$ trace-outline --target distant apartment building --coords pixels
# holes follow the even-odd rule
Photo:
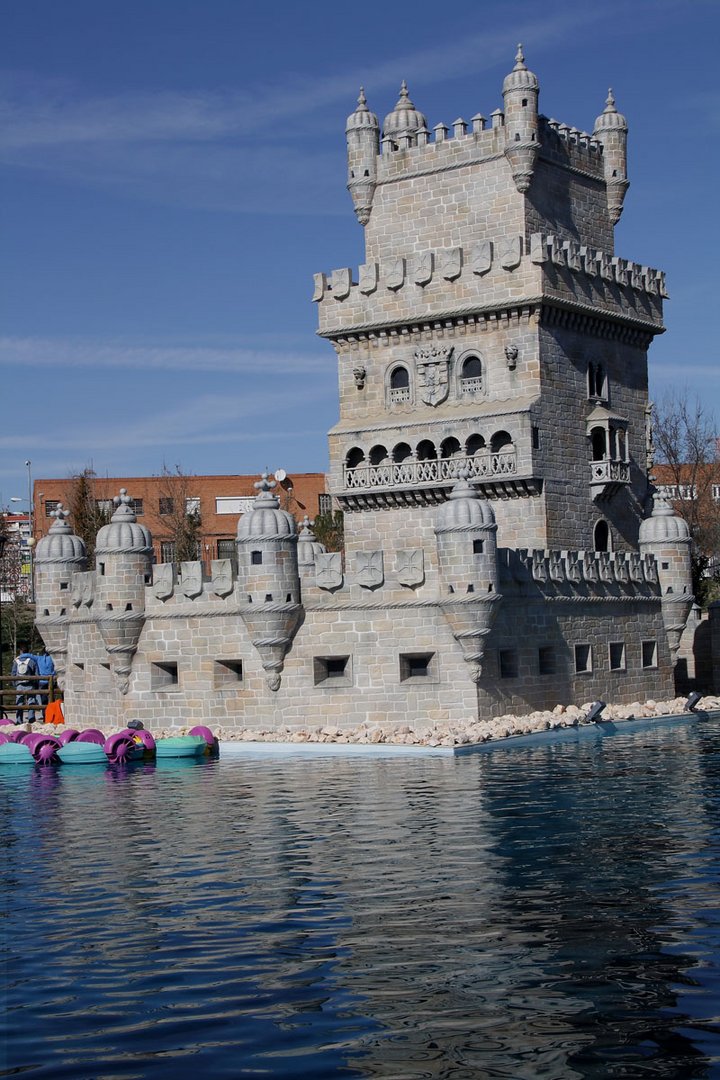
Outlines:
[[[137,517],[152,532],[155,563],[175,561],[175,531],[181,515],[197,515],[199,522],[197,531],[198,547],[195,557],[207,562],[217,558],[235,558],[238,518],[251,507],[257,492],[254,486],[258,475],[95,477],[90,481],[97,509],[109,517],[114,509],[113,500],[121,488],[126,489]],[[276,491],[282,507],[301,523],[306,516],[311,520],[332,507],[324,473],[301,473],[289,475],[279,470],[275,475]],[[34,486],[34,520],[36,541],[45,536],[55,520],[54,511],[60,506],[72,507],[75,479],[36,479]]]

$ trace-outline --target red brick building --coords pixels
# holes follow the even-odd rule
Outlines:
[[[92,493],[100,509],[110,512],[113,499],[124,487],[133,501],[138,520],[152,532],[156,562],[168,562],[174,559],[173,528],[179,510],[200,515],[198,557],[205,561],[233,556],[238,517],[250,507],[256,493],[254,487],[257,476],[162,476],[148,477],[96,477],[91,479]],[[280,499],[281,507],[294,515],[300,523],[306,514],[311,519],[331,509],[331,498],[327,493],[325,473],[315,473],[287,475],[278,471],[276,493]],[[71,506],[74,479],[35,479],[33,495],[34,517],[34,536],[36,541],[45,535],[55,519],[52,514],[59,504]]]

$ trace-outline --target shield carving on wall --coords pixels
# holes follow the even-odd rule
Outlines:
[[[362,552],[356,553],[356,580],[363,588],[375,588],[383,584],[384,579],[383,560],[383,551]]]
[[[315,558],[316,583],[318,587],[328,590],[339,588],[343,584],[342,555],[338,552],[331,552],[327,553],[316,553]]]
[[[409,587],[417,586],[424,582],[424,562],[422,549],[415,549],[411,550],[397,550],[396,555],[397,577],[399,584]]]
[[[420,399],[427,405],[436,406],[441,403],[447,398],[449,390],[449,363],[453,350],[453,346],[433,345],[415,350],[415,359],[417,375],[417,386]]]

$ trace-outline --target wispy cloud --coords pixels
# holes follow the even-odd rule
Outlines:
[[[431,47],[393,56],[390,61],[316,77],[299,77],[239,89],[211,88],[186,92],[144,92],[88,97],[81,88],[57,80],[33,83],[10,72],[0,79],[0,162],[51,173],[84,185],[119,188],[132,196],[221,210],[326,214],[339,212],[337,185],[325,186],[323,177],[335,175],[335,168],[323,168],[323,155],[334,162],[342,144],[336,137],[326,152],[318,144],[317,135],[332,119],[328,106],[342,103],[342,115],[351,109],[360,82],[366,85],[374,107],[380,109],[382,96],[404,76],[421,88],[473,72],[479,75],[506,58],[509,65],[517,38],[530,42],[535,57],[607,18],[607,7],[562,6],[557,13],[544,9],[542,17],[521,18],[512,10],[479,33],[448,33],[444,41],[435,39]]]
[[[33,368],[73,369],[86,368],[95,370],[110,369],[154,371],[186,371],[200,374],[215,372],[260,376],[264,374],[295,374],[301,370],[305,376],[326,376],[334,370],[336,359],[330,348],[302,352],[294,350],[252,349],[239,346],[216,347],[212,346],[162,345],[140,343],[4,337],[0,339],[0,364],[15,370]]]

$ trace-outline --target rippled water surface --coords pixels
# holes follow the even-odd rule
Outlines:
[[[427,1078],[720,1077],[720,849],[720,722],[701,720],[652,732],[464,758],[236,757],[194,764],[182,762],[114,769],[5,767],[0,774],[3,822],[2,913],[7,995],[0,1075],[98,1080],[129,1078],[343,1077]]]

